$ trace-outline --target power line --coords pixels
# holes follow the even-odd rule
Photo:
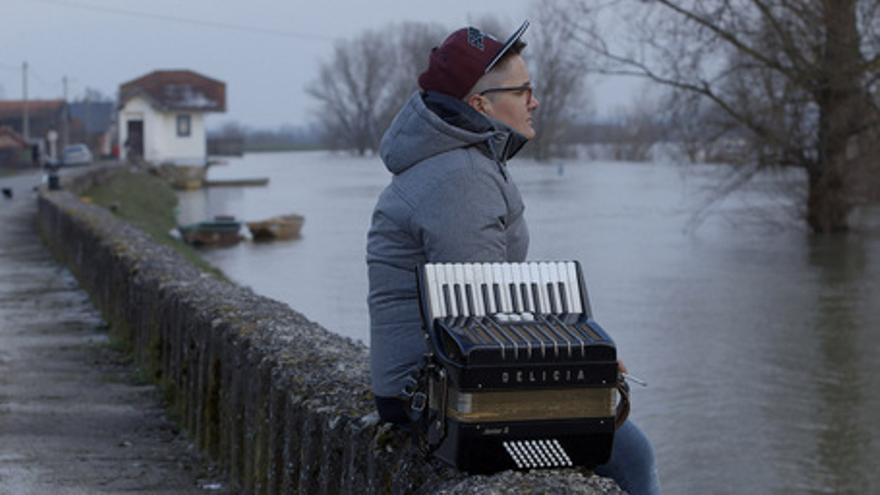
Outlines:
[[[310,33],[297,32],[220,22],[211,21],[138,11],[88,4],[78,3],[66,0],[30,0],[76,9],[107,13],[123,16],[150,19],[185,24],[259,34],[322,41],[337,41],[334,37]]]

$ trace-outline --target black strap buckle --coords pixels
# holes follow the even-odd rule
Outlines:
[[[423,412],[426,406],[427,402],[427,395],[422,392],[418,392],[414,394],[413,393],[410,405],[411,409],[419,413]]]

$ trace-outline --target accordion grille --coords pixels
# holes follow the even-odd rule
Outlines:
[[[539,440],[505,441],[502,443],[504,448],[510,456],[518,469],[569,467],[573,465],[572,461],[564,449],[556,439],[543,439]]]

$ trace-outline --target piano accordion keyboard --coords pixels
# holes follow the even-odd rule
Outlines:
[[[432,318],[479,316],[498,314],[537,313],[558,315],[585,312],[582,306],[578,271],[574,262],[529,262],[525,263],[454,263],[425,265],[425,281]]]
[[[432,319],[443,321],[444,325],[460,335],[468,348],[478,347],[498,349],[503,359],[570,358],[585,357],[588,347],[606,340],[579,317],[589,312],[581,302],[587,300],[586,295],[581,293],[580,275],[575,262],[526,262],[522,263],[442,263],[425,265],[423,282]]]

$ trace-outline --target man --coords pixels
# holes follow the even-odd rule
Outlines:
[[[421,327],[414,267],[425,262],[522,262],[526,257],[529,240],[522,199],[505,164],[535,135],[531,115],[540,103],[535,97],[525,61],[520,54],[526,45],[520,39],[528,25],[527,21],[504,44],[474,28],[459,29],[431,52],[428,69],[418,77],[421,91],[412,96],[395,118],[379,145],[381,157],[393,176],[390,184],[382,193],[375,208],[368,237],[367,256],[370,290],[368,299],[371,323],[371,381],[381,419],[400,424],[409,422],[404,390],[420,367],[426,347]],[[638,429],[628,422],[616,435],[614,454],[606,472],[632,494],[657,492],[642,487],[656,486],[650,445]],[[627,454],[623,462],[614,462],[618,454]]]

